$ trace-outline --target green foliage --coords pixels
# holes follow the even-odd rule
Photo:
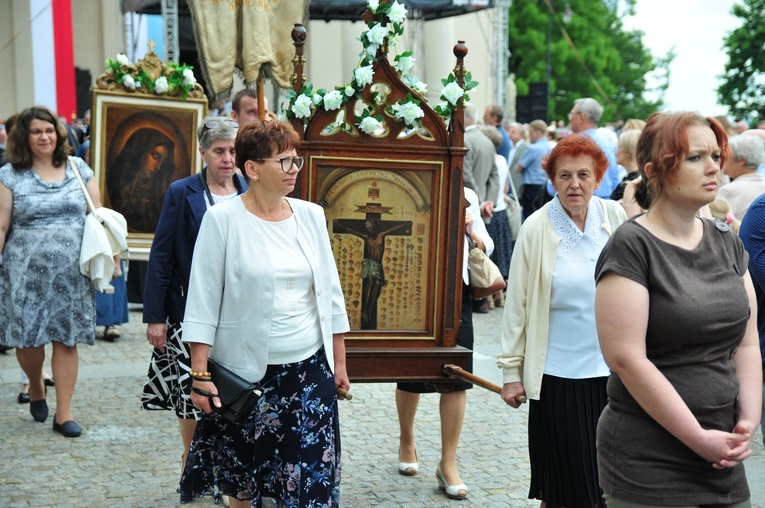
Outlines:
[[[626,31],[621,18],[634,12],[635,0],[550,0],[557,13],[557,20],[553,20],[551,30],[551,66],[550,105],[551,119],[566,119],[575,99],[583,97],[593,97],[605,107],[602,122],[631,118],[646,118],[663,106],[663,96],[668,83],[668,66],[674,56],[672,52],[662,58],[655,58],[643,44],[641,31]],[[511,52],[510,69],[515,74],[518,94],[523,95],[529,92],[529,82],[546,82],[547,40],[549,11],[544,0],[513,1],[509,14],[509,43]],[[584,66],[559,29],[562,23],[584,61]],[[567,3],[574,14],[568,24],[563,23],[561,15]],[[660,82],[656,88],[650,90],[647,78],[653,74]],[[609,100],[607,102],[595,84],[593,75]]]
[[[765,118],[765,53],[763,45],[765,38],[765,0],[742,0],[742,4],[735,3],[730,13],[741,20],[741,26],[728,33],[724,40],[723,46],[728,56],[728,60],[721,78],[723,83],[717,90],[719,102],[730,107],[730,113],[734,116],[751,120],[760,120]]]

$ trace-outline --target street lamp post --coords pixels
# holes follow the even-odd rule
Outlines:
[[[551,91],[552,75],[551,52],[553,14],[553,10],[549,4],[548,7],[548,13],[546,59],[546,101],[548,113],[548,122],[552,117],[553,113],[551,107]],[[573,16],[573,12],[569,4],[566,2],[561,18],[566,25],[570,22]],[[555,0],[547,0],[551,2]]]

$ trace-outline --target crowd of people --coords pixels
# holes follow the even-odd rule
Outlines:
[[[545,507],[751,506],[743,463],[751,453],[750,441],[763,419],[763,355],[765,351],[765,129],[750,129],[694,113],[660,113],[599,129],[603,108],[594,98],[575,99],[566,126],[537,119],[527,124],[506,121],[501,106],[487,105],[481,120],[474,104],[465,105],[465,251],[478,246],[496,264],[508,287],[482,300],[472,300],[465,258],[458,346],[473,349],[472,313],[504,308],[497,365],[503,372],[502,400],[516,410],[528,399],[529,496]],[[175,411],[182,440],[179,491],[183,503],[208,495],[231,506],[335,506],[339,503],[342,462],[338,402],[351,386],[346,369],[344,335],[350,327],[322,207],[289,196],[306,161],[296,153],[301,140],[292,127],[269,113],[259,116],[256,97],[245,89],[233,98],[231,115],[205,117],[196,130],[204,170],[170,183],[150,222],[154,235],[143,294],[143,319],[153,351],[141,400],[142,409]],[[72,411],[80,344],[94,344],[97,325],[105,327],[99,336],[114,341],[127,318],[126,264],[118,264],[114,295],[96,294],[89,280],[80,273],[78,256],[87,207],[74,171],[78,171],[96,208],[102,201],[89,161],[87,126],[68,126],[45,107],[31,107],[6,120],[0,130],[0,348],[15,350],[25,383],[18,398],[38,423],[48,420],[47,386],[57,390],[52,430],[72,438],[83,432]],[[451,384],[397,383],[395,396],[400,432],[398,472],[406,477],[419,474],[414,422],[421,393],[439,392],[442,440],[436,482],[449,499],[466,499],[470,490],[460,478],[457,455],[470,382]],[[263,395],[243,423],[233,423],[218,413],[221,403],[210,362],[219,363],[258,386]],[[48,343],[52,352],[52,377],[43,368]],[[153,156],[159,170],[172,149]]]

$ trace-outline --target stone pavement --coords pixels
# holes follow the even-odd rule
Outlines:
[[[51,415],[45,424],[33,422],[26,405],[16,404],[20,373],[13,352],[0,357],[0,424],[3,452],[0,462],[0,507],[179,507],[176,489],[180,464],[181,445],[176,418],[169,412],[139,410],[140,395],[151,351],[140,323],[140,313],[132,310],[130,323],[122,327],[123,337],[114,343],[98,340],[94,347],[80,346],[80,373],[72,408],[84,431],[79,439],[67,439],[51,431],[56,392],[52,391],[48,397]],[[422,396],[416,424],[420,474],[412,478],[397,475],[397,424],[393,384],[354,384],[354,400],[340,403],[344,467],[341,506],[353,508],[374,507],[531,507],[539,504],[526,499],[529,477],[526,432],[527,409],[511,410],[497,395],[480,388],[469,391],[466,418],[458,456],[461,476],[471,491],[466,502],[449,501],[438,489],[434,474],[439,456],[438,396]],[[494,366],[501,310],[495,310],[486,315],[475,315],[476,336],[475,373],[501,385],[500,371]],[[754,444],[755,455],[746,462],[754,508],[765,508],[765,454],[759,433]],[[213,506],[212,500],[199,500],[189,506]]]

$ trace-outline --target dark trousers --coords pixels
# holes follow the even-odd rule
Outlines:
[[[520,199],[520,204],[522,208],[522,222],[535,211],[534,202],[535,199],[544,185],[540,184],[524,184],[522,188]]]

